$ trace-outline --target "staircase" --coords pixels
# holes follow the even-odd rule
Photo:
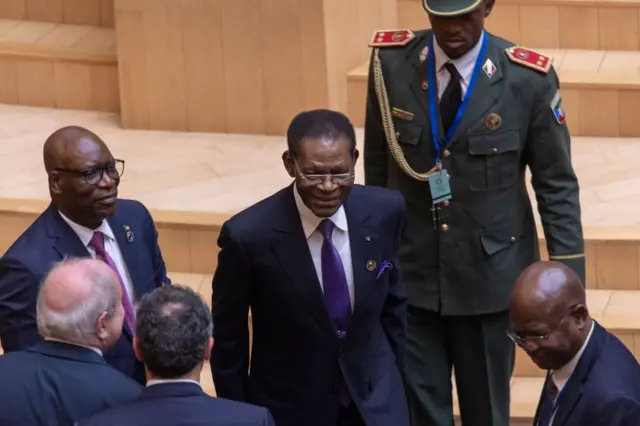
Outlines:
[[[0,103],[33,106],[114,112],[119,111],[119,95],[113,0],[1,0],[0,5]]]

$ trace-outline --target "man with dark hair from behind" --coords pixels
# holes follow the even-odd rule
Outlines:
[[[98,414],[87,420],[80,422],[79,426],[134,426],[205,426],[273,426],[272,417],[266,409],[243,403],[208,396],[202,389],[199,382],[204,362],[209,360],[213,344],[213,325],[211,311],[197,293],[186,287],[176,285],[161,287],[143,297],[138,308],[134,350],[137,358],[144,363],[147,377],[147,386],[137,400]]]
[[[300,113],[293,119],[287,132],[288,148],[283,154],[284,168],[292,179],[291,185],[237,214],[223,225],[218,242],[221,249],[213,282],[213,312],[217,322],[211,365],[217,393],[223,397],[268,407],[278,426],[409,426],[409,417],[401,377],[404,357],[406,322],[406,298],[397,263],[397,250],[405,219],[405,202],[399,191],[354,185],[355,165],[359,155],[353,126],[344,114],[328,110],[314,110]],[[249,307],[253,322],[253,343],[249,345],[248,322]]]

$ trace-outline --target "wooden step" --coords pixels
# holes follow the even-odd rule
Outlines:
[[[0,0],[0,19],[9,19],[47,22],[110,27],[114,27],[114,0]]]
[[[559,75],[568,124],[573,136],[640,137],[640,122],[635,113],[640,107],[640,52],[554,49],[536,49],[540,52],[551,56]],[[356,126],[361,127],[364,123],[368,70],[368,62],[351,71],[347,76],[348,88],[348,114]]]
[[[0,103],[61,108],[115,112],[119,111],[119,95],[115,31],[111,28],[29,21],[11,20],[0,20]]]
[[[640,49],[640,33],[639,28],[640,0],[501,0],[495,5],[492,13],[486,23],[488,30],[515,43],[527,46],[536,46],[544,48],[555,48],[634,51]],[[429,20],[421,5],[421,0],[398,0],[398,20],[400,28],[422,29],[429,26]]]

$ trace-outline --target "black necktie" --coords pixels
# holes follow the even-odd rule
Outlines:
[[[542,404],[539,413],[537,426],[549,426],[553,413],[554,405],[558,396],[558,390],[554,383],[550,375],[549,374],[545,382],[544,389],[542,397]]]
[[[451,76],[450,81],[443,94],[440,101],[440,113],[444,131],[446,134],[454,121],[462,101],[462,90],[460,82],[460,76],[455,66],[451,63],[445,63],[445,67]]]

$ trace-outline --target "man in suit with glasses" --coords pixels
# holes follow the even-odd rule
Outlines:
[[[40,282],[54,264],[67,257],[93,257],[104,261],[117,273],[123,292],[122,302],[125,312],[125,318],[122,335],[113,347],[105,353],[105,361],[140,383],[145,383],[144,366],[134,358],[132,339],[135,328],[135,301],[144,294],[170,281],[166,274],[166,269],[157,240],[157,231],[148,210],[138,201],[117,199],[117,190],[124,168],[124,161],[114,158],[104,142],[89,130],[75,126],[60,128],[48,137],[44,145],[44,165],[47,172],[51,204],[15,242],[0,259],[0,339],[5,353],[24,349],[42,340],[36,325],[36,300]]]
[[[221,249],[213,284],[213,310],[216,326],[211,364],[217,394],[222,397],[247,402],[269,408],[277,426],[409,426],[408,414],[401,376],[404,356],[406,317],[406,298],[397,263],[397,251],[405,215],[404,199],[398,191],[354,185],[354,169],[358,154],[354,128],[345,116],[334,111],[317,110],[301,113],[293,119],[287,134],[288,148],[283,155],[285,170],[295,181],[275,194],[239,213],[223,225],[218,242]],[[250,350],[248,326],[249,307],[253,323],[253,342]]]

